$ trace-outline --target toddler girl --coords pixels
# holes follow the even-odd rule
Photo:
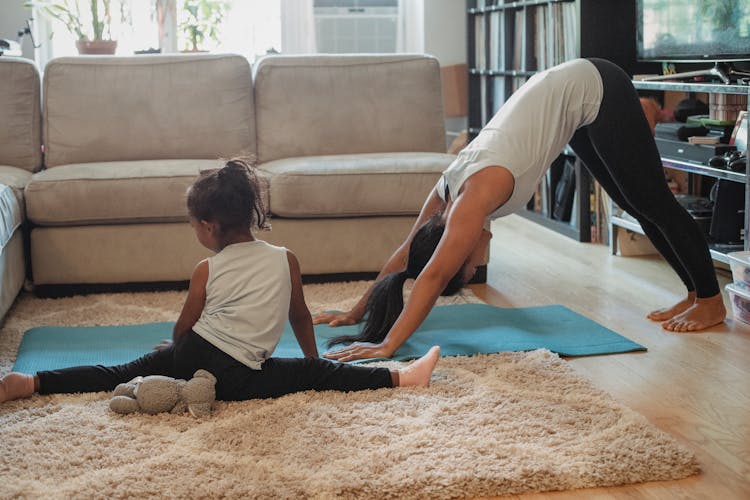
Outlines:
[[[152,352],[129,363],[117,366],[84,366],[39,372],[35,375],[11,373],[0,379],[0,402],[31,396],[35,391],[41,394],[107,391],[138,376],[159,375],[189,379],[197,369],[206,369],[216,377],[216,395],[218,400],[240,400],[275,397],[304,390],[327,390],[350,391],[400,386],[427,386],[439,355],[439,347],[435,346],[424,356],[407,367],[399,370],[336,363],[318,358],[311,316],[304,299],[299,264],[292,251],[255,239],[252,226],[265,227],[265,219],[257,175],[248,164],[240,160],[232,160],[220,169],[202,173],[188,191],[187,202],[190,221],[199,242],[217,254],[198,263],[191,277],[187,298],[174,328],[172,341],[165,341]],[[305,358],[271,358],[288,318]]]

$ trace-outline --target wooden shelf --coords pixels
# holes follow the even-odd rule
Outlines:
[[[478,69],[469,69],[469,75],[490,76],[499,76],[522,77],[528,77],[532,76],[537,72],[533,71],[509,70]]]
[[[553,3],[561,3],[572,2],[576,0],[520,0],[516,1],[491,5],[487,5],[483,7],[471,7],[467,9],[467,13],[471,15],[482,14],[497,11],[511,10],[525,7],[534,6],[545,5]],[[469,4],[474,3],[470,1]]]
[[[747,183],[747,174],[740,172],[736,172],[724,169],[720,169],[695,163],[688,162],[665,157],[661,157],[663,166],[696,174],[743,183]]]
[[[750,86],[744,85],[739,85],[708,83],[700,83],[669,81],[634,81],[633,84],[636,89],[642,90],[665,91],[690,92],[697,93],[738,94],[750,94]]]
[[[734,245],[718,243],[713,243],[709,242],[709,250],[713,259],[725,263],[729,263],[728,253],[737,251],[741,251],[745,248],[740,244]],[[617,215],[610,216],[610,224],[616,227],[620,227],[637,233],[642,235],[646,235],[637,221]],[[616,235],[616,230],[611,232]]]

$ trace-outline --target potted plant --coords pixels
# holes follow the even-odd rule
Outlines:
[[[25,5],[36,8],[43,16],[60,21],[70,33],[76,37],[76,46],[80,54],[114,54],[117,46],[117,41],[113,39],[113,8],[119,16],[120,23],[124,24],[128,17],[127,0],[34,0]]]
[[[218,42],[218,27],[227,11],[230,3],[226,0],[184,0],[179,27],[185,38],[185,52],[200,52],[204,51],[203,44],[207,37],[213,41]]]

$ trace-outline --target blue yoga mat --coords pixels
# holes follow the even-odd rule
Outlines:
[[[498,308],[483,304],[436,306],[422,325],[395,354],[393,360],[408,360],[421,356],[433,345],[440,345],[442,356],[467,355],[508,351],[525,351],[544,348],[564,356],[581,356],[638,351],[646,351],[644,347],[563,306],[558,305],[511,309]],[[121,326],[71,327],[38,327],[25,331],[13,370],[26,373],[73,366],[95,364],[112,365],[128,362],[148,352],[163,339],[171,337],[173,322]],[[321,354],[328,350],[324,343],[334,336],[357,333],[358,325],[332,328],[326,325],[315,325],[317,345]],[[288,324],[273,356],[278,357],[299,357],[302,353]]]

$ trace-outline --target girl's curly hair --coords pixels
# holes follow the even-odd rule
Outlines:
[[[223,167],[202,172],[187,192],[187,206],[189,214],[196,219],[216,222],[224,233],[256,227],[263,229],[267,228],[266,213],[261,196],[261,180],[253,164],[249,160],[237,158],[226,161]]]

